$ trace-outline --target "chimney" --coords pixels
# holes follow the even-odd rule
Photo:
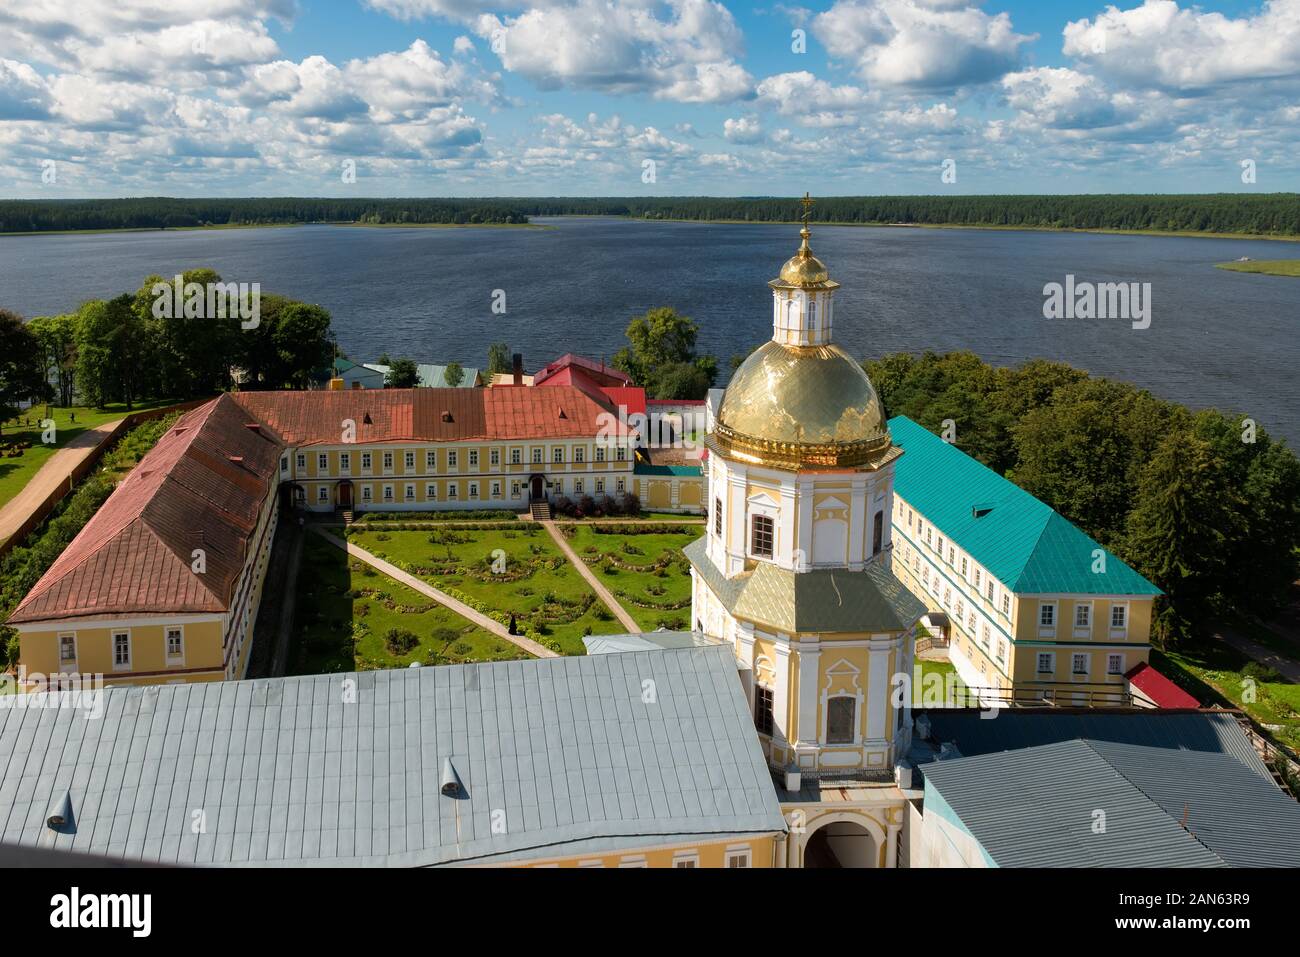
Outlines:
[[[512,370],[513,376],[513,385],[518,386],[523,385],[523,367],[522,354],[516,353],[512,356],[513,362]]]

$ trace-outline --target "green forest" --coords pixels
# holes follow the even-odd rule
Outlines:
[[[1166,592],[1158,607],[1152,635],[1167,649],[1192,640],[1215,616],[1267,617],[1286,601],[1300,573],[1300,458],[1244,416],[1211,409],[1194,412],[1126,383],[1095,377],[1063,363],[1034,359],[1017,368],[993,367],[970,352],[898,354],[863,363],[890,415],[905,415],[939,435],[947,418],[955,423],[957,446],[1060,512]]]
[[[801,211],[795,197],[668,197],[413,199],[252,198],[227,199],[151,198],[64,200],[0,200],[0,233],[103,229],[172,228],[319,223],[464,225],[529,223],[531,216],[602,215],[644,219],[761,222],[791,222]],[[817,198],[813,212],[816,223],[960,225],[1017,228],[1143,230],[1300,236],[1300,193],[1249,194],[1225,193],[1196,195],[1146,194],[1004,196],[1000,195],[857,196]]]

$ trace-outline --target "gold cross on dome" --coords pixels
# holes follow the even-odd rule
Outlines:
[[[808,225],[811,211],[811,207],[813,206],[815,201],[811,197],[807,191],[804,196],[800,201],[804,209],[803,216],[803,223],[806,228]]]

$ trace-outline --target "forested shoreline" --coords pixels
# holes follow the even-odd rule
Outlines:
[[[775,223],[793,221],[800,211],[795,197],[708,197],[374,198],[272,198],[194,199],[152,197],[115,199],[0,200],[0,233],[27,233],[78,230],[152,229],[336,223],[379,225],[522,225],[539,216],[600,215],[641,219]],[[1246,194],[1185,194],[845,196],[817,198],[813,219],[820,223],[866,225],[892,224],[1211,233],[1300,237],[1300,193]]]

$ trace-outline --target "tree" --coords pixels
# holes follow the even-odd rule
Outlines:
[[[411,358],[399,358],[391,362],[385,378],[385,386],[389,388],[412,388],[418,385],[419,375],[417,364]]]
[[[487,374],[491,376],[497,374],[508,373],[512,371],[512,361],[507,343],[491,343],[488,348]]]
[[[702,398],[717,378],[717,362],[713,356],[696,356],[695,349],[698,326],[693,320],[679,314],[670,307],[658,307],[632,319],[626,331],[630,346],[617,352],[612,361],[614,367],[626,373],[653,398]]]
[[[1232,574],[1229,546],[1245,531],[1239,512],[1240,503],[1210,442],[1192,433],[1182,430],[1166,435],[1143,470],[1133,510],[1128,516],[1123,552],[1128,559],[1166,593],[1154,623],[1157,636],[1168,648],[1188,639],[1193,624],[1210,612],[1223,581]]]
[[[28,322],[27,328],[37,339],[40,344],[46,379],[54,382],[56,401],[63,407],[71,406],[73,402],[76,362],[77,319],[73,313],[55,316],[37,317]]]
[[[145,330],[151,354],[147,369],[156,380],[147,391],[168,396],[185,397],[210,395],[230,385],[232,366],[239,363],[239,337],[254,334],[257,328],[243,329],[236,302],[225,297],[208,296],[207,290],[223,283],[222,277],[209,267],[185,271],[182,275],[182,290],[191,283],[201,286],[204,301],[197,310],[188,307],[183,294],[176,302],[174,280],[157,275],[148,276],[134,295],[134,306],[140,323]]]
[[[123,402],[129,411],[141,394],[140,385],[151,374],[147,364],[148,345],[132,294],[124,294],[108,301],[99,300],[87,302],[79,309],[76,375],[83,397],[88,404],[100,409],[113,400]]]
[[[445,380],[448,386],[454,388],[459,386],[464,379],[464,371],[461,365],[456,362],[452,362],[446,365],[445,374]]]
[[[333,346],[330,336],[330,313],[321,306],[287,300],[275,313],[273,327],[269,330],[272,345],[274,366],[270,378],[273,388],[305,388],[314,372],[330,365],[333,353]],[[267,320],[264,296],[263,323]]]
[[[656,375],[652,389],[654,398],[679,400],[705,398],[713,380],[706,370],[698,365],[697,362],[687,362],[675,363],[659,371]]]
[[[17,413],[19,403],[25,400],[38,400],[46,398],[50,393],[41,343],[35,335],[27,328],[19,315],[6,309],[0,309],[0,423]]]

